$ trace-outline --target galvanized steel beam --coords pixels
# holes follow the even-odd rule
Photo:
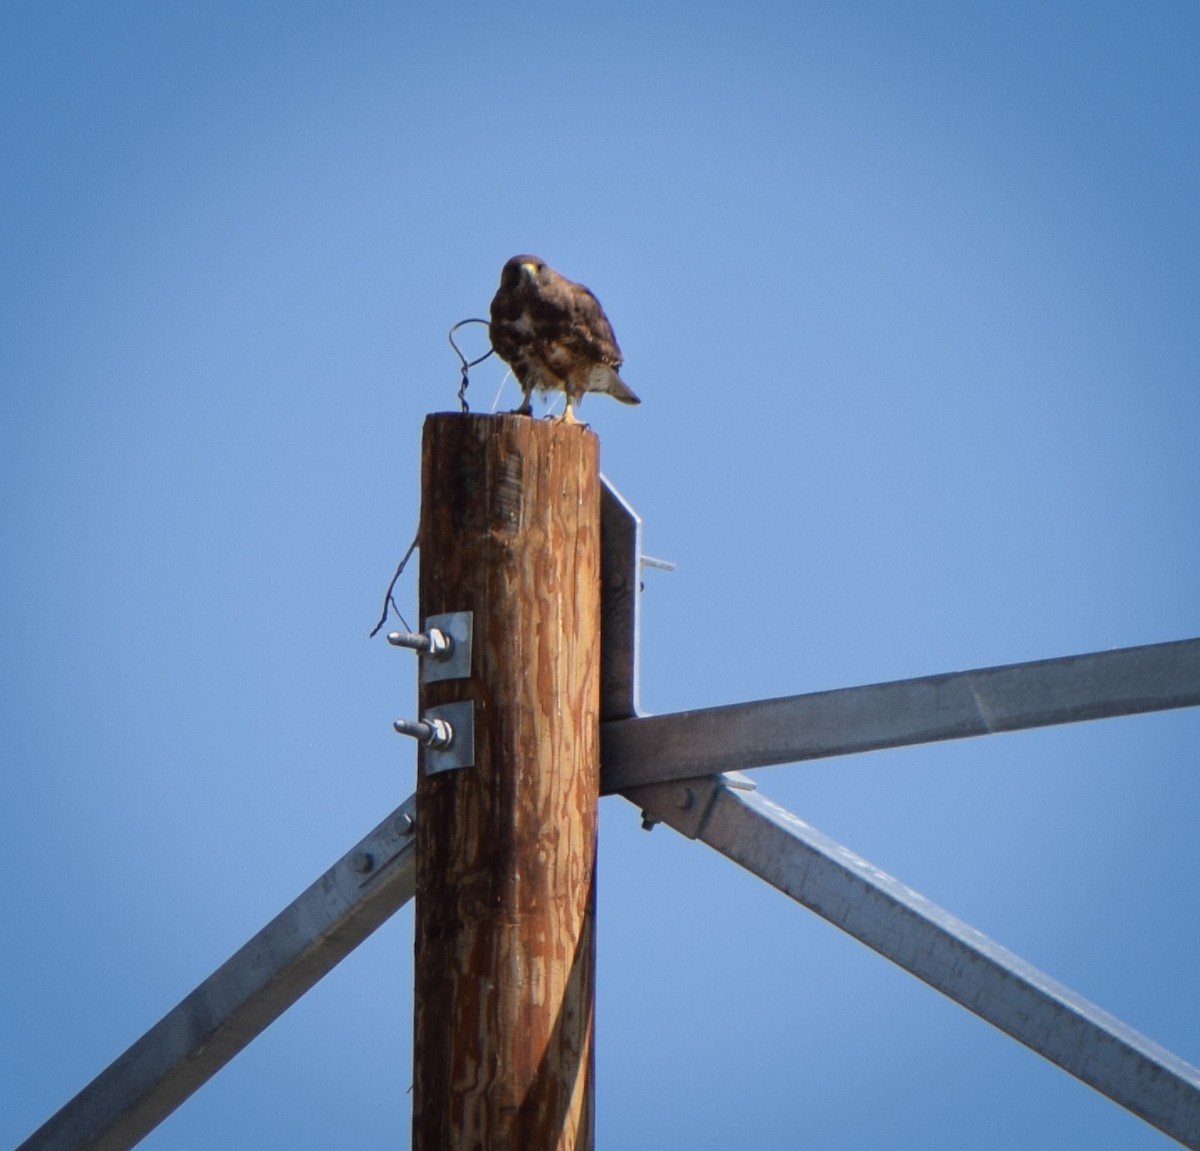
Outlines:
[[[1200,638],[773,699],[656,716],[612,720],[602,725],[602,793],[622,792],[631,787],[722,772],[1000,732],[1200,705]]]
[[[414,895],[415,878],[415,795],[406,801],[21,1145],[18,1151],[121,1151],[135,1145]]]
[[[641,574],[643,559],[641,547],[642,521],[608,479],[601,475],[601,678],[600,717],[602,721],[635,716],[639,711],[639,665]]]
[[[720,776],[632,789],[624,794],[653,822],[661,822],[702,841],[1184,1145],[1200,1151],[1200,1071],[1183,1061],[770,801],[745,788],[743,781]]]

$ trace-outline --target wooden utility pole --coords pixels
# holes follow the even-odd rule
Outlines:
[[[396,729],[429,743],[418,759],[418,790],[24,1142],[17,1151],[127,1151],[417,892],[414,1149],[533,1150],[593,1147],[593,1013],[595,824],[600,716],[604,719],[604,789],[635,801],[648,822],[663,823],[721,853],[1189,1148],[1200,1151],[1200,1072],[757,793],[738,769],[1200,705],[1200,638],[646,717],[639,716],[637,666],[641,521],[615,491],[598,483],[596,440],[585,428],[515,417],[431,416],[424,438],[421,582],[424,634],[394,633],[390,642],[423,652],[420,720],[396,720]]]
[[[468,767],[431,773],[424,750],[418,764],[413,1125],[413,1151],[591,1149],[593,1141],[593,1040],[596,817],[599,775],[600,613],[600,493],[597,438],[583,426],[513,415],[436,414],[427,418],[423,437],[420,545],[421,613],[473,612],[473,653],[469,677],[421,684],[420,710],[470,699],[474,707],[474,763]]]

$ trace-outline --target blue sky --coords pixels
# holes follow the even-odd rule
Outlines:
[[[412,660],[366,637],[417,517],[420,423],[456,405],[457,366],[444,337],[455,320],[484,313],[506,257],[529,250],[596,290],[614,324],[641,408],[588,399],[606,473],[644,518],[646,550],[678,564],[645,580],[642,704],[657,712],[1200,635],[1200,146],[1200,13],[1193,4],[752,3],[738,6],[9,2],[0,11],[0,369],[6,414],[0,424],[0,760],[3,764],[0,1025],[0,1146],[17,1144],[414,789],[414,752],[389,727],[415,703]],[[1168,1140],[709,851],[662,828],[646,835],[632,806],[615,797],[601,804],[597,1136],[602,1147],[1160,1148]],[[1197,716],[1186,711],[758,771],[762,792],[1193,1063],[1200,1063]],[[145,1147],[407,1145],[411,1070],[411,908],[405,909],[143,1143]],[[471,373],[472,407],[489,410],[504,376],[494,359]],[[415,578],[399,594],[415,616]]]

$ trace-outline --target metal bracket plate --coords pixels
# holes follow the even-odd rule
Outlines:
[[[453,734],[449,745],[441,748],[428,747],[424,748],[424,770],[427,775],[474,766],[474,702],[469,699],[427,708],[421,717],[426,720],[442,720],[449,725]],[[445,629],[441,623],[435,625]]]
[[[641,520],[616,489],[602,475],[601,525],[601,719],[612,720],[634,717],[640,713],[638,671],[641,583]]]
[[[450,652],[443,658],[422,658],[420,665],[421,681],[425,683],[469,677],[471,673],[473,626],[473,614],[470,610],[446,613],[434,614],[427,617],[424,623],[424,631],[427,635],[431,628],[437,628],[451,638],[452,644]]]
[[[630,788],[623,792],[624,796],[642,809],[644,826],[648,829],[657,823],[664,823],[689,838],[696,839],[701,835],[708,816],[720,792],[726,789],[753,791],[757,787],[752,779],[740,772],[732,771],[708,776]]]

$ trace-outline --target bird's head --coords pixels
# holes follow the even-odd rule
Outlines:
[[[543,260],[534,255],[522,254],[510,258],[506,263],[502,271],[501,280],[502,285],[511,289],[522,283],[537,283],[541,278],[548,267]]]

